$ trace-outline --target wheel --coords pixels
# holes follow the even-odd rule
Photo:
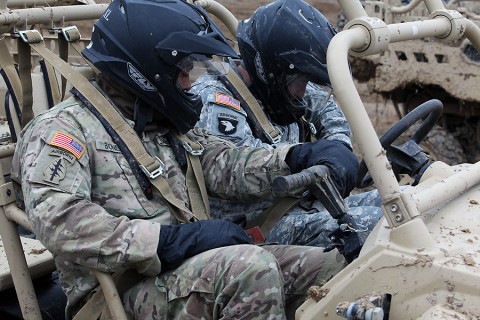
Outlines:
[[[443,112],[443,105],[439,100],[433,99],[422,104],[407,114],[394,125],[380,138],[380,142],[383,148],[387,149],[387,156],[392,164],[392,168],[399,168],[402,166],[395,166],[395,158],[388,156],[391,152],[393,144],[401,135],[411,129],[413,125],[422,119],[424,119],[418,127],[416,127],[415,131],[409,140],[410,140],[419,145],[421,142],[433,128]],[[373,183],[371,177],[367,177],[368,168],[363,160],[359,166],[358,174],[356,182],[356,187],[361,189],[367,187]],[[401,172],[397,172],[394,171],[397,177]],[[400,150],[401,146],[396,148]]]

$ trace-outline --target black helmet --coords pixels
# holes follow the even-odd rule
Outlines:
[[[158,111],[182,133],[192,128],[198,120],[202,105],[200,97],[184,92],[177,83],[177,77],[181,71],[189,72],[195,62],[209,60],[214,56],[237,57],[236,53],[216,26],[201,8],[181,0],[114,0],[108,7],[103,15],[94,25],[91,42],[82,53],[89,60],[106,76],[129,90],[150,107]]]
[[[329,43],[336,33],[335,29],[318,10],[301,0],[279,0],[257,9],[250,18],[240,22],[237,33],[238,45],[243,62],[251,78],[255,89],[262,100],[273,121],[280,125],[288,124],[304,115],[306,107],[305,101],[300,97],[292,96],[287,88],[289,79],[298,76],[321,85],[330,85],[326,64],[326,54]]]

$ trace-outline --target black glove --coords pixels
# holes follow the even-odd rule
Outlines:
[[[330,170],[330,175],[342,197],[344,198],[348,196],[355,186],[355,183],[358,171],[358,160],[350,148],[340,141],[332,140],[319,140],[319,141],[300,144],[293,147],[289,152],[286,161],[290,168],[292,173],[296,173],[315,165],[326,165]]]
[[[214,248],[240,244],[251,244],[251,240],[241,227],[228,221],[216,220],[205,220],[189,224],[171,225],[162,225],[161,228],[159,242],[157,249],[157,253],[162,263],[162,270],[173,269],[177,267],[186,259],[195,255]]]

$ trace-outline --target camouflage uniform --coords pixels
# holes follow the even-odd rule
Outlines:
[[[151,200],[147,200],[126,159],[99,121],[80,101],[72,97],[54,108],[35,117],[21,133],[13,162],[12,179],[22,186],[23,203],[36,235],[54,256],[62,287],[68,298],[66,314],[68,319],[72,313],[99,284],[89,268],[110,272],[133,269],[146,276],[143,282],[135,286],[123,296],[129,315],[148,319],[183,317],[212,319],[230,315],[251,319],[284,318],[284,294],[300,302],[308,286],[323,277],[330,277],[344,266],[335,262],[334,256],[325,254],[318,248],[303,248],[299,249],[241,246],[211,250],[190,259],[177,269],[164,273],[156,252],[162,224],[172,224],[173,216],[165,200],[156,189]],[[289,148],[285,146],[272,151],[260,148],[233,148],[229,142],[207,135],[199,129],[189,133],[189,138],[202,144],[206,148],[201,158],[208,190],[217,197],[235,197],[246,199],[259,196],[268,198],[271,193],[270,180],[276,175],[290,173],[283,159]],[[141,138],[147,150],[161,159],[166,164],[166,176],[173,193],[189,207],[184,174],[161,128],[152,128],[145,131]]]
[[[294,122],[285,126],[274,125],[282,132],[281,142],[276,145],[265,143],[254,136],[247,120],[247,113],[240,107],[240,102],[215,75],[204,75],[195,82],[190,92],[200,95],[204,104],[197,126],[208,130],[216,135],[234,142],[238,146],[261,146],[268,149],[273,149],[284,144],[295,144],[300,142],[300,132],[298,124]],[[331,245],[328,234],[339,226],[318,200],[313,202],[301,204],[293,207],[277,222],[265,241],[283,244],[310,245],[326,247]],[[304,98],[307,103],[306,120],[315,126],[317,131],[316,138],[342,141],[351,147],[350,129],[344,115],[335,103],[331,95],[315,84],[308,83]],[[268,201],[244,202],[236,202],[210,198],[212,217],[229,220],[244,226],[272,204]],[[346,204],[352,208],[348,212],[355,216],[363,231],[371,230],[383,214],[380,208],[380,199],[377,192],[374,191],[346,199]],[[243,212],[237,215],[225,214],[231,212]],[[240,75],[236,67],[232,62],[231,67]]]
[[[261,146],[267,148],[272,148],[271,144],[263,142],[254,136],[247,120],[247,113],[239,106],[239,102],[218,78],[212,75],[204,75],[195,82],[190,92],[201,95],[204,106],[197,126],[204,128],[216,135],[227,139],[239,146]],[[313,83],[308,83],[304,98],[307,102],[306,120],[315,126],[317,133],[316,138],[342,141],[351,147],[350,129],[343,114],[334,101],[332,95]],[[301,142],[299,125],[295,122],[285,126],[274,125],[281,131],[282,135],[280,144],[285,143],[289,144]],[[231,67],[238,71],[232,63]]]

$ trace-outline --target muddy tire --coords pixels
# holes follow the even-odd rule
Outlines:
[[[435,126],[420,144],[423,149],[433,160],[442,161],[450,165],[453,165],[467,162],[463,149],[459,142],[452,134],[448,132],[440,126]]]

